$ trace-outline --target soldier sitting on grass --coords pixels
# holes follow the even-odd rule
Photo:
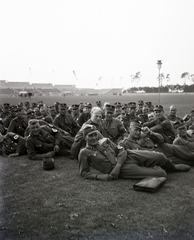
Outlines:
[[[25,138],[17,134],[12,132],[8,132],[7,134],[3,136],[1,135],[0,139],[1,145],[1,152],[3,156],[14,157],[16,157],[20,155],[26,154],[25,139]]]
[[[125,150],[121,147],[116,145],[110,139],[104,138],[99,140],[99,133],[95,126],[91,125],[86,125],[83,131],[86,142],[86,147],[81,150],[78,157],[79,163],[79,171],[82,177],[86,179],[97,180],[112,180],[120,178],[128,179],[133,178],[144,178],[149,176],[160,177],[167,177],[166,172],[185,172],[190,170],[190,167],[188,165],[180,164],[175,165],[164,156],[163,154],[155,152],[150,153],[150,152],[138,150]],[[99,171],[99,173],[93,172],[90,169],[91,167]]]
[[[28,124],[29,128],[29,134],[26,140],[26,146],[29,159],[34,160],[40,160],[46,158],[50,158],[56,155],[69,155],[69,152],[73,141],[71,136],[63,134],[63,133],[54,126],[52,125],[40,125],[39,120],[35,119],[31,119]]]

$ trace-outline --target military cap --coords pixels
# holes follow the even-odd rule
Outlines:
[[[141,129],[142,127],[142,122],[138,121],[133,121],[130,123],[130,127],[137,128],[137,129]]]
[[[74,104],[70,107],[74,110],[78,110],[79,109],[79,105],[78,104]]]
[[[163,111],[163,106],[159,105],[155,105],[154,107],[154,111]]]
[[[21,108],[20,107],[16,105],[12,105],[10,108],[11,111],[13,112],[17,112],[21,111]]]
[[[105,111],[108,112],[109,111],[110,112],[114,112],[115,110],[115,106],[113,105],[107,104],[105,107]]]
[[[3,104],[5,109],[7,109],[11,106],[10,105],[9,103],[5,103]]]
[[[123,105],[119,102],[115,102],[114,105],[116,108],[119,107],[121,107]]]
[[[30,109],[27,110],[27,115],[30,115],[35,113],[35,111],[34,110],[30,108]]]
[[[92,104],[90,103],[86,103],[85,102],[84,107],[91,108],[92,108]]]
[[[66,109],[67,108],[67,104],[65,103],[59,103],[60,108],[64,109],[65,108]]]
[[[144,105],[144,101],[143,100],[139,100],[138,103],[138,105]]]
[[[126,104],[122,105],[122,110],[124,110],[128,108]]]
[[[92,132],[97,132],[98,131],[96,127],[94,125],[86,124],[83,130],[84,137],[85,136],[86,136]]]
[[[24,103],[25,106],[29,106],[30,104],[28,101]]]
[[[52,158],[49,158],[45,159],[42,163],[43,169],[46,170],[50,170],[54,169],[55,165],[54,163],[54,159]]]
[[[37,103],[33,102],[32,105],[33,108],[37,106]]]
[[[136,108],[136,102],[129,102],[128,104],[129,108]]]
[[[151,103],[153,102],[149,101],[145,103],[147,104],[145,105],[151,106],[153,104]]]

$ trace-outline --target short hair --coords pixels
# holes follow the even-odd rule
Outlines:
[[[93,114],[98,111],[99,112],[102,114],[102,111],[100,107],[98,107],[96,106],[92,108],[91,113],[92,114]]]

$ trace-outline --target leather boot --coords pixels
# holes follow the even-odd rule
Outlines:
[[[175,166],[174,164],[176,171],[177,172],[186,172],[190,170],[190,166],[185,164],[176,164]]]
[[[167,161],[162,167],[165,171],[170,172],[186,172],[190,170],[190,166],[189,166],[185,164],[176,164],[176,165],[169,161]]]

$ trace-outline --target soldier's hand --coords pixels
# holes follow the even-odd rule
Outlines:
[[[119,173],[120,175],[121,164],[116,164],[115,166],[110,173],[110,174],[113,178],[114,179],[118,179]]]
[[[101,174],[97,175],[97,180],[107,181],[108,180],[113,180],[113,177],[109,174]]]
[[[15,157],[19,156],[19,153],[14,153],[12,154],[11,154],[7,157]]]
[[[45,158],[50,158],[54,157],[55,153],[54,151],[51,151],[45,154]]]
[[[60,149],[58,145],[55,145],[54,148],[54,152],[59,152]]]
[[[146,135],[150,134],[151,130],[146,126],[147,127],[142,127],[141,129],[144,134]]]

